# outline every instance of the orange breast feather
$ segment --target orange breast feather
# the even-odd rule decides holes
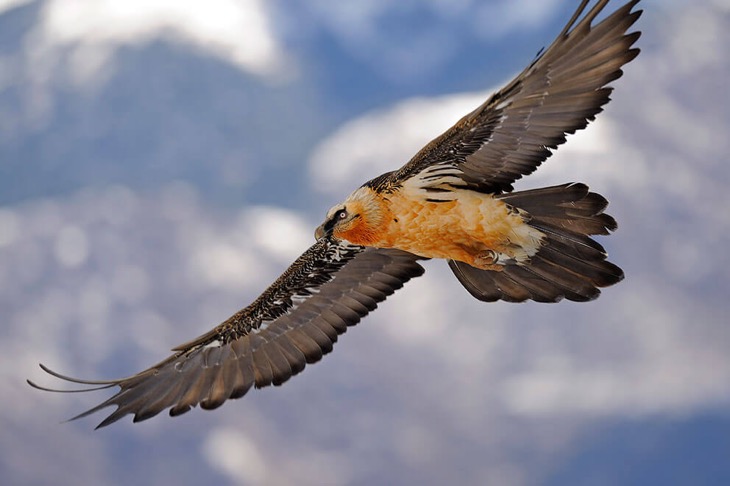
[[[509,208],[505,203],[488,195],[461,189],[454,189],[453,199],[439,202],[429,201],[423,193],[404,189],[387,196],[387,205],[392,215],[378,241],[373,246],[399,248],[425,257],[453,259],[477,266],[484,266],[474,262],[490,251],[518,261],[526,260],[537,252],[543,237],[541,232],[528,226],[522,216]]]

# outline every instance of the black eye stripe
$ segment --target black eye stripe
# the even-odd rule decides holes
[[[348,215],[346,209],[341,209],[334,213],[335,214],[324,223],[323,230],[326,232],[331,232],[339,220],[345,219]]]
[[[335,223],[335,219],[331,218],[325,222],[323,229],[325,233],[327,233],[331,232],[334,227]]]

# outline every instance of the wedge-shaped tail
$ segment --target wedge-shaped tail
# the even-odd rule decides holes
[[[513,263],[505,265],[501,271],[481,270],[464,263],[451,260],[448,264],[458,279],[471,294],[481,301],[503,300],[513,302],[532,300],[543,302],[556,302],[564,298],[574,301],[587,301],[595,299],[600,293],[599,288],[612,285],[623,279],[624,274],[620,268],[606,260],[607,255],[603,247],[590,236],[595,235],[605,235],[617,228],[615,219],[603,212],[609,202],[601,195],[590,192],[585,184],[572,183],[551,187],[510,193],[496,196],[506,203],[529,213],[528,224],[542,232],[545,236],[541,247],[528,263],[521,264]]]

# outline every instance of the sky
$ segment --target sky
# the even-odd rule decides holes
[[[577,181],[606,196],[620,229],[601,241],[627,278],[588,304],[484,304],[470,297],[440,261],[425,262],[426,275],[409,283],[338,341],[332,354],[280,387],[255,391],[212,412],[195,410],[173,420],[164,414],[138,425],[127,419],[96,432],[101,415],[69,423],[63,421],[105,399],[105,393],[54,395],[30,389],[24,379],[54,385],[37,363],[73,376],[102,379],[130,375],[166,357],[167,350],[204,332],[250,302],[308,246],[326,210],[366,180],[398,166],[519,71],[557,34],[574,7],[574,1],[302,1],[222,0],[194,1],[0,0],[0,394],[0,476],[5,484],[313,484],[495,484],[499,485],[718,484],[730,481],[730,328],[727,322],[730,268],[729,168],[730,105],[724,84],[730,73],[730,1],[643,1],[641,55],[625,68],[604,114],[568,142],[518,189]]]

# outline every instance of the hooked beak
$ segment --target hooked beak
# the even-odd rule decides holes
[[[324,235],[325,234],[324,223],[318,227],[315,231],[315,239],[317,240],[321,239]]]

